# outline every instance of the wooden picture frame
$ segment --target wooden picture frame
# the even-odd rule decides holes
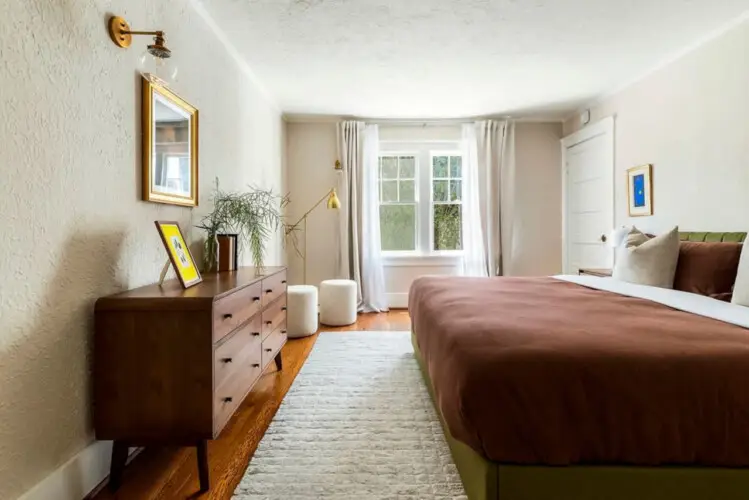
[[[143,77],[142,82],[142,186],[143,200],[153,202],[192,207],[198,206],[199,190],[198,152],[199,132],[199,114],[197,109],[168,88]]]
[[[628,213],[630,217],[653,216],[653,198],[652,167],[651,163],[627,169],[627,193]]]
[[[202,278],[184,238],[178,223],[171,221],[154,221],[167,253],[180,282],[184,288],[188,288],[202,282]]]

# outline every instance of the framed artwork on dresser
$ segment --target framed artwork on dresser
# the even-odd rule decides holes
[[[196,266],[193,258],[179,227],[178,223],[170,221],[156,221],[155,223],[174,269],[180,281],[184,288],[188,288],[201,282],[202,278]]]

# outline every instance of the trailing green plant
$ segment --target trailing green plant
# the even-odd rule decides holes
[[[217,236],[221,233],[239,233],[240,244],[246,246],[252,254],[252,260],[257,272],[262,272],[267,244],[271,237],[283,225],[283,210],[289,202],[289,195],[284,196],[274,193],[272,189],[264,189],[249,185],[250,192],[241,193],[222,191],[216,178],[213,196],[213,211],[204,217],[197,227],[206,231],[203,264],[204,271],[209,272],[215,270],[217,263]]]

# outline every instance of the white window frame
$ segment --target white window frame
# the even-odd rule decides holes
[[[422,199],[420,195],[419,157],[418,152],[408,151],[388,151],[386,152],[381,150],[379,154],[380,161],[378,163],[378,169],[383,157],[414,157],[414,176],[413,180],[415,185],[414,202],[416,213],[416,219],[414,239],[416,243],[416,250],[412,251],[382,251],[383,255],[412,254],[418,252],[421,231],[420,224],[420,200]],[[378,171],[378,186],[379,190],[378,197],[378,211],[381,204],[390,205],[398,205],[411,204],[411,202],[404,202],[400,201],[400,183],[401,179],[399,170],[397,179],[388,179],[384,181],[398,181],[398,202],[382,202],[382,181],[379,177],[380,172]],[[405,177],[403,180],[412,180]]]
[[[451,149],[449,150],[431,150],[429,161],[429,177],[430,175],[429,186],[430,194],[428,201],[430,206],[429,213],[429,249],[431,254],[445,255],[454,254],[462,255],[463,250],[435,250],[434,231],[434,205],[461,205],[461,214],[462,212],[462,188],[463,184],[462,167],[461,168],[461,199],[457,202],[450,201],[451,194],[450,185],[451,177],[449,158],[458,156],[462,158],[462,152],[458,149]],[[448,181],[448,202],[435,202],[433,190],[435,180],[444,180]],[[448,167],[447,177],[434,178],[433,173],[433,158],[443,156],[448,157]]]
[[[427,259],[432,265],[448,264],[452,265],[463,256],[463,250],[434,250],[433,217],[433,206],[432,197],[433,181],[432,156],[462,156],[460,141],[380,141],[380,156],[415,156],[416,194],[416,208],[417,212],[416,229],[416,251],[382,251],[386,264],[393,266],[423,265]]]

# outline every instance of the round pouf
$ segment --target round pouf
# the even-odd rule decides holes
[[[357,291],[356,282],[349,280],[326,280],[321,283],[320,288],[320,323],[331,326],[341,326],[350,325],[356,322],[357,318]]]
[[[315,286],[303,285],[295,285],[287,287],[287,336],[290,338],[298,338],[308,336],[313,334],[317,331],[318,325],[318,291]]]

